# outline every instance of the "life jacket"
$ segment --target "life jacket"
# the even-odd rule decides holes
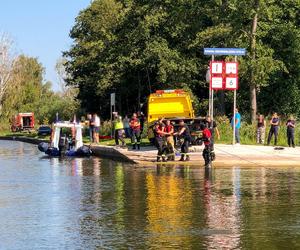
[[[204,145],[210,145],[211,133],[209,129],[207,128],[205,128],[202,132],[202,136],[204,140]]]
[[[139,119],[135,118],[134,118],[130,120],[130,128],[133,130],[139,130],[140,128],[140,123]]]
[[[173,130],[174,132],[173,128],[174,129],[173,125],[169,124],[171,125],[166,125],[165,128],[165,132],[168,133],[169,133]]]
[[[165,132],[165,127],[164,127],[160,125],[154,129],[155,138],[156,137],[161,138],[165,135],[161,133]]]

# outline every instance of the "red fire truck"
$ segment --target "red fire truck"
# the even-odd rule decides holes
[[[11,129],[13,132],[22,131],[30,131],[34,129],[34,113],[32,112],[28,113],[19,113],[16,115],[12,117],[12,122]]]

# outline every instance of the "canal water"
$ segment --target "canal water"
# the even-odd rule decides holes
[[[206,173],[202,167],[177,166],[137,167],[112,161],[95,158],[83,159],[70,159],[47,158],[37,150],[36,146],[19,142],[0,141],[0,249],[300,249],[300,171],[296,168],[241,168],[237,167],[213,169]]]

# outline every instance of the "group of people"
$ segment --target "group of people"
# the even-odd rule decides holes
[[[89,133],[90,141],[94,143],[99,143],[99,139],[100,125],[100,118],[97,114],[93,113],[95,114],[88,114],[87,117],[89,128]]]
[[[121,142],[124,147],[126,144],[124,139],[125,137],[130,138],[133,146],[132,149],[135,150],[135,149],[140,150],[141,137],[144,127],[144,123],[145,119],[143,113],[141,112],[137,112],[139,113],[133,113],[133,114],[130,120],[127,115],[123,120],[121,116],[116,113],[114,113],[114,118],[113,122],[114,128],[114,132],[115,144],[119,146],[119,139]]]
[[[277,113],[275,112],[274,112],[269,122],[270,126],[270,128],[267,139],[267,145],[270,145],[273,135],[274,137],[274,144],[276,147],[278,140],[279,129],[280,123],[280,119]],[[293,116],[290,116],[286,123],[287,134],[287,138],[288,146],[291,147],[295,147],[295,141],[294,139],[296,122]],[[260,144],[264,144],[265,140],[266,121],[264,116],[260,114],[257,119],[257,143]]]
[[[174,138],[180,141],[181,156],[180,161],[190,161],[189,150],[189,145],[191,144],[192,138],[189,127],[183,120],[179,120],[178,129],[175,131],[174,127],[170,120],[164,120],[162,119],[154,124],[153,129],[155,140],[155,145],[158,151],[157,156],[157,161],[175,161],[175,151]],[[133,113],[132,117],[125,116],[124,119],[115,112],[113,122],[115,144],[119,146],[121,140],[122,146],[126,145],[124,138],[131,138],[132,145],[132,149],[136,149],[140,150],[141,139],[141,135],[143,131],[145,118],[142,112]],[[220,134],[216,122],[212,120],[210,116],[207,116],[204,122],[200,123],[200,129],[202,132],[202,140],[204,145],[203,156],[206,165],[209,165],[211,161],[215,159],[214,146],[214,140],[215,134],[219,140],[220,138]],[[87,116],[89,123],[89,130],[91,142],[99,143],[100,118],[97,114],[90,114]],[[273,135],[274,137],[274,145],[277,145],[280,120],[278,115],[275,111],[270,120],[270,128],[267,139],[267,145],[270,145]],[[266,120],[264,116],[260,114],[257,118],[257,144],[264,144],[265,142]],[[289,147],[295,147],[295,143],[294,138],[296,122],[293,116],[290,116],[286,123],[287,133],[287,139]],[[231,121],[231,126],[235,128],[235,140],[238,145],[240,142],[240,136],[239,132],[241,125],[241,116],[237,107],[234,116]]]
[[[189,150],[189,146],[192,140],[190,130],[187,124],[185,124],[184,120],[180,120],[178,125],[178,129],[175,131],[173,126],[169,120],[164,120],[162,119],[155,123],[153,128],[155,139],[155,146],[158,148],[157,159],[158,162],[163,161],[163,162],[175,160],[175,154],[174,137],[180,141],[181,157],[179,161],[190,161]],[[202,132],[202,140],[204,144],[203,157],[205,162],[205,166],[209,165],[211,161],[215,159],[214,146],[214,133],[216,132],[218,140],[220,138],[220,134],[216,123],[212,120],[210,116],[207,116],[204,122],[200,123],[200,129]]]
[[[270,145],[271,141],[274,135],[274,145],[276,146],[278,142],[279,129],[280,125],[280,119],[277,113],[275,111],[272,115],[271,119],[269,121],[270,129],[268,133],[267,140],[267,145]],[[265,138],[267,122],[264,116],[265,115],[259,114],[257,118],[257,122],[256,127],[257,125],[256,134],[256,140],[257,144],[264,144],[265,142]],[[295,147],[295,132],[296,122],[293,116],[291,115],[285,124],[286,128],[287,143],[289,147]],[[235,126],[235,139],[237,144],[241,143],[240,142],[240,137],[239,132],[241,125],[241,116],[238,111],[238,109],[236,109],[235,116],[233,120],[232,118],[231,127]]]

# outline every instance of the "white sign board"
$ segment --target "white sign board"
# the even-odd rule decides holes
[[[111,93],[111,106],[115,106],[115,93]]]
[[[223,63],[221,62],[212,62],[211,65],[211,70],[212,74],[222,74],[223,72]]]
[[[214,89],[222,89],[223,87],[223,78],[221,77],[212,77],[211,80],[211,88]]]
[[[237,74],[237,64],[236,62],[232,62],[228,63],[227,61],[226,66],[226,74]]]
[[[237,77],[226,77],[226,81],[225,88],[230,90],[234,90],[237,89],[238,85],[238,82]]]

